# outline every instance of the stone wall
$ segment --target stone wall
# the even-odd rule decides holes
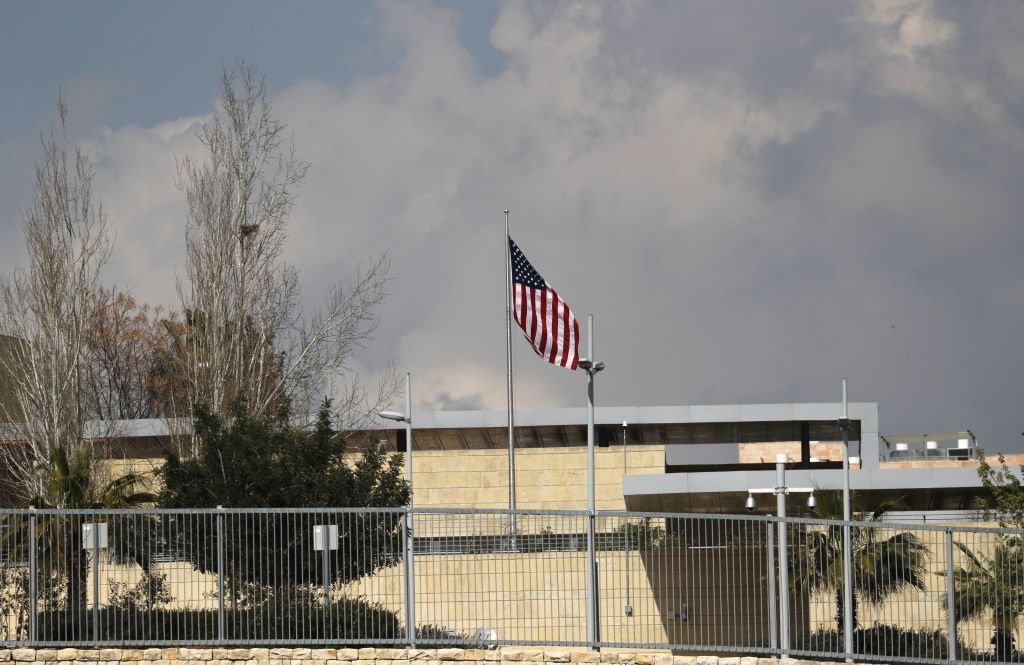
[[[18,412],[15,395],[14,384],[17,375],[10,372],[8,368],[19,349],[18,339],[10,336],[0,335],[0,423],[11,421],[9,416]]]
[[[504,509],[508,507],[508,453],[503,449],[445,450],[416,451],[414,455],[414,502],[418,508],[479,508]],[[523,448],[516,451],[517,490],[517,508],[524,510],[579,510],[587,508],[587,452],[585,447]],[[664,474],[665,456],[663,445],[631,445],[624,455],[622,446],[595,449],[595,497],[597,510],[625,510],[622,480],[624,474]],[[127,458],[107,460],[113,475],[135,472],[147,475],[147,491],[158,491],[153,473],[163,462],[162,458]]]
[[[897,458],[886,461],[880,463],[880,468],[885,469],[912,468],[976,468],[980,465],[980,461],[976,459],[961,460],[946,458],[902,459]],[[1024,465],[1024,454],[1005,454],[1004,459],[1006,464],[1011,467]],[[988,457],[989,463],[998,469],[999,462],[996,456]]]
[[[785,453],[791,460],[796,461],[801,459],[801,444],[798,440],[788,442],[761,442],[741,443],[738,447],[739,463],[744,464],[775,464],[778,454]],[[842,461],[842,455],[843,447],[841,442],[818,441],[810,444],[810,456],[821,461]]]
[[[627,665],[820,665],[822,661],[752,657],[723,657],[711,655],[689,656],[675,655],[665,652],[603,652],[506,647],[492,650],[449,648],[441,649],[373,648],[175,648],[125,649],[115,648],[65,649],[0,649],[0,662],[29,662],[110,665],[121,663],[125,665],[179,665],[198,661],[212,665],[256,665],[260,663],[275,665],[403,665],[410,662],[419,665],[439,665],[446,663],[525,662],[552,665],[567,663],[597,663]]]

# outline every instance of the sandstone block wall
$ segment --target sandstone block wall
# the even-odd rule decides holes
[[[416,451],[414,455],[414,501],[418,508],[485,508],[504,509],[508,507],[508,450],[470,450]],[[516,451],[517,491],[517,508],[525,510],[586,510],[587,455],[585,446],[558,448],[523,448]],[[624,456],[622,447],[597,448],[595,456],[595,478],[596,506],[598,510],[625,510],[621,479],[624,474],[664,474],[665,453],[663,445],[628,445]],[[162,463],[163,459],[109,459],[112,475],[134,472],[146,474],[149,480],[147,491],[157,491],[153,471]]]
[[[0,662],[31,662],[80,665],[254,665],[261,663],[276,665],[443,665],[504,662],[509,663],[525,662],[546,665],[560,665],[566,663],[634,665],[826,665],[820,661],[777,658],[704,655],[676,655],[666,652],[602,652],[505,647],[498,649],[471,649],[451,648],[429,649],[391,648],[165,648],[131,649],[126,648],[0,649]]]
[[[792,441],[788,442],[756,442],[739,444],[739,462],[743,464],[775,464],[778,453],[785,453],[794,461],[801,459],[801,445],[799,441]],[[842,461],[842,442],[821,441],[810,444],[810,455],[822,461]]]

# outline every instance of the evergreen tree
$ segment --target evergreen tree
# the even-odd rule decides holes
[[[393,508],[407,505],[410,493],[403,475],[402,455],[390,455],[373,445],[358,455],[348,456],[345,438],[333,428],[329,401],[324,400],[312,430],[293,427],[284,409],[273,417],[249,415],[243,402],[236,402],[230,423],[202,408],[196,410],[195,427],[199,446],[196,458],[182,459],[170,451],[160,472],[163,482],[159,506],[172,509],[215,508],[323,508],[314,512],[228,514],[223,527],[225,565],[234,604],[247,601],[258,602],[262,594],[290,587],[323,585],[322,554],[311,547],[313,525],[338,525],[339,548],[331,553],[330,581],[344,583],[392,564],[401,558],[402,515],[400,511],[344,511],[340,508]],[[184,513],[165,516],[171,540],[178,552],[202,572],[215,572],[218,566],[216,537],[208,520]]]

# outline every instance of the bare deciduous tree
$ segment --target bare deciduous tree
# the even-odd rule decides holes
[[[188,215],[184,279],[179,279],[178,292],[187,322],[177,355],[187,387],[188,414],[200,403],[220,417],[230,416],[230,404],[237,396],[244,399],[250,414],[267,414],[289,405],[306,410],[319,400],[335,378],[345,372],[353,351],[370,337],[378,324],[377,308],[384,300],[389,261],[379,256],[348,288],[332,284],[323,307],[306,316],[302,311],[297,271],[283,259],[289,219],[308,165],[296,159],[282,123],[273,119],[265,85],[253,67],[243,64],[236,73],[222,73],[220,108],[199,134],[206,153],[201,163],[187,158],[180,163],[178,185],[187,198]],[[350,381],[344,395],[338,398],[340,423],[347,424],[379,402],[355,381]],[[376,391],[386,399],[394,392],[394,380],[389,376]]]
[[[89,325],[95,314],[100,272],[111,252],[103,206],[92,197],[93,168],[82,149],[68,149],[66,129],[67,108],[61,99],[57,104],[60,130],[41,137],[43,156],[37,167],[33,200],[23,216],[28,266],[15,269],[0,280],[0,334],[13,338],[0,356],[0,367],[10,383],[10,397],[0,405],[13,437],[25,444],[0,446],[0,460],[16,478],[24,497],[43,494],[45,481],[40,470],[48,464],[53,451],[68,451],[82,442],[89,405],[82,400],[82,367],[87,352]]]
[[[87,399],[91,416],[105,422],[120,420],[157,417],[165,414],[161,408],[165,377],[161,375],[161,361],[168,354],[174,333],[180,326],[179,318],[173,313],[165,317],[163,308],[138,303],[133,296],[123,290],[102,288],[93,295],[96,301],[93,316],[89,321],[87,341],[87,359],[82,369],[83,399]]]

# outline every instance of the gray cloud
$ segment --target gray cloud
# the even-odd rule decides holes
[[[580,320],[595,312],[597,354],[609,364],[597,390],[603,405],[836,400],[840,376],[850,377],[852,398],[880,401],[885,432],[973,428],[991,449],[1019,448],[1022,361],[1018,339],[1024,326],[1024,275],[1017,254],[1024,245],[1021,182],[1024,147],[1024,52],[1018,41],[1024,13],[1013,4],[881,2],[858,3],[505,3],[490,35],[506,66],[492,76],[481,76],[475,57],[459,42],[456,14],[424,4],[384,4],[383,35],[402,53],[394,69],[340,86],[314,79],[299,80],[275,97],[275,110],[294,132],[297,153],[314,164],[296,211],[290,251],[313,303],[327,281],[347,277],[368,255],[387,250],[392,255],[394,282],[378,341],[358,362],[371,375],[390,362],[413,371],[418,403],[439,408],[504,407],[503,208],[511,208],[514,237],[544,276],[572,304]],[[195,151],[197,118],[162,125],[100,131],[91,140],[105,201],[119,232],[115,275],[151,299],[169,298],[180,253],[183,206],[173,186],[174,157]],[[584,377],[541,364],[516,334],[518,404],[527,407],[582,404]]]

